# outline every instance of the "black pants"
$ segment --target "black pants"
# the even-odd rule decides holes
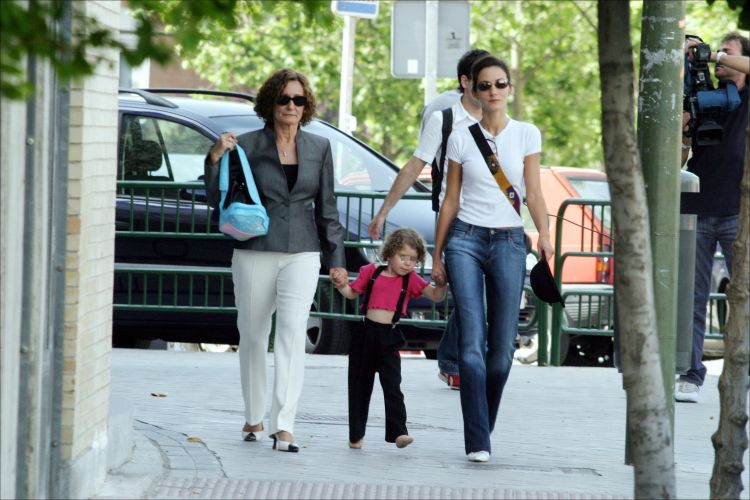
[[[383,325],[366,319],[352,332],[349,354],[348,382],[349,430],[349,442],[356,442],[364,438],[375,374],[378,373],[384,396],[386,421],[385,438],[387,442],[393,443],[398,436],[408,434],[406,426],[406,412],[403,395],[400,389],[401,377],[401,364],[398,349],[400,343],[393,343],[394,332],[390,325]]]

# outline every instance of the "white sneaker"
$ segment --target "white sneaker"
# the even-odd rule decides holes
[[[478,451],[476,452],[471,452],[467,454],[467,457],[470,462],[488,462],[490,457],[490,453],[486,451]]]
[[[684,381],[680,381],[675,388],[675,392],[674,396],[676,402],[690,402],[697,403],[700,390],[700,386],[689,382]]]

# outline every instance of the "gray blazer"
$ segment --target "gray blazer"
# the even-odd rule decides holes
[[[290,193],[284,171],[279,160],[273,128],[268,125],[262,129],[238,136],[238,143],[245,151],[263,204],[270,218],[268,235],[244,241],[234,241],[234,248],[291,253],[321,251],[323,264],[328,267],[345,267],[343,232],[334,195],[333,164],[330,144],[328,139],[300,130],[296,134],[296,143],[298,163],[298,177]],[[219,167],[208,164],[207,156],[204,180],[209,203],[214,209],[218,206],[220,198],[218,187]],[[230,161],[230,187],[234,179],[244,179],[239,162]]]

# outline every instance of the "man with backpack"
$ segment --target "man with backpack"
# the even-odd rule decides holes
[[[445,191],[445,185],[447,161],[445,150],[449,135],[454,130],[464,128],[478,122],[481,118],[481,109],[472,93],[470,84],[471,66],[479,58],[490,55],[486,50],[472,49],[462,56],[457,65],[458,86],[456,90],[447,91],[437,97],[426,106],[422,114],[421,133],[419,143],[413,155],[401,169],[382,205],[367,229],[372,240],[380,239],[385,219],[392,208],[415,182],[426,164],[432,163],[432,209],[437,213]],[[460,389],[460,378],[458,368],[458,333],[455,312],[451,312],[437,351],[439,378],[453,389]]]

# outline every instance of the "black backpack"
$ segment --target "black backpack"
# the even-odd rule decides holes
[[[432,184],[432,208],[435,213],[439,212],[440,196],[444,174],[443,169],[445,162],[447,142],[452,130],[453,122],[453,117],[452,108],[449,107],[442,110],[442,127],[441,134],[442,134],[440,155],[433,159],[431,172]]]

